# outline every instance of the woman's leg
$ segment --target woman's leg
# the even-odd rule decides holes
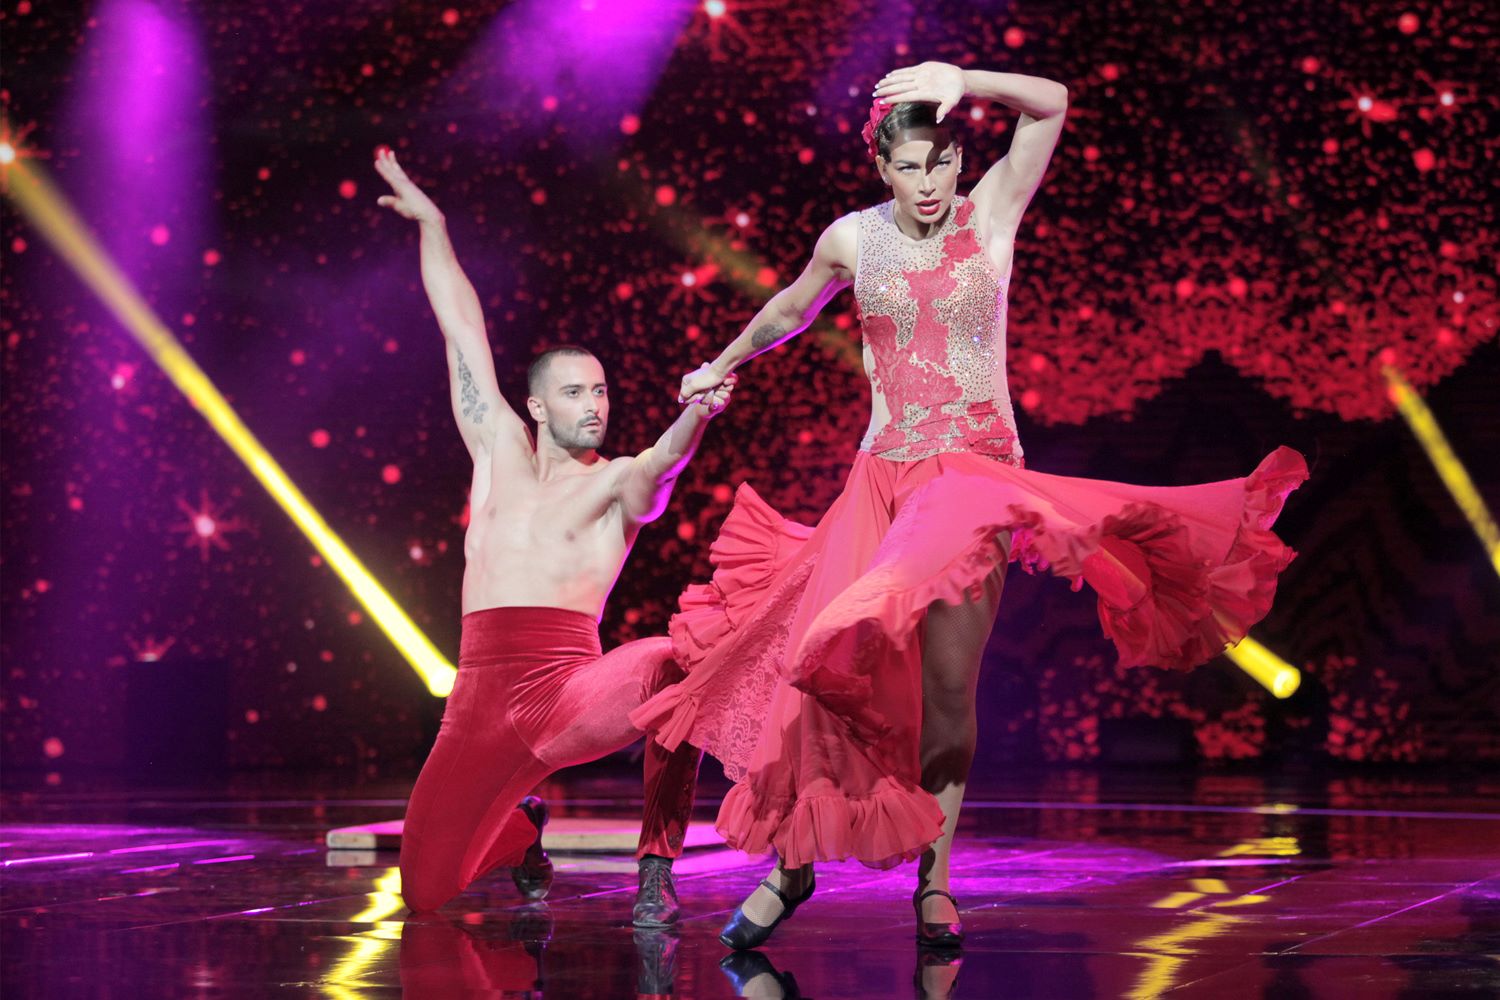
[[[741,906],[742,912],[753,922],[763,927],[771,926],[786,908],[777,896],[762,885],[757,887]],[[810,864],[799,869],[785,870],[778,859],[777,865],[765,879],[774,885],[790,900],[795,901],[804,894],[813,877],[814,867]]]
[[[936,796],[945,817],[942,837],[922,856],[919,867],[919,888],[949,890],[949,864],[952,845],[977,740],[976,691],[982,655],[998,609],[1007,566],[1001,564],[985,581],[981,598],[961,605],[934,604],[928,611],[923,636],[923,708],[921,746],[922,787]],[[940,895],[926,898],[921,909],[927,921],[950,922],[959,919],[950,901]]]

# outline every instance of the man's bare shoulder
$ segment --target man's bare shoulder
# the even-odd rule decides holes
[[[622,455],[607,460],[606,467],[599,472],[612,486],[622,482],[628,475],[640,456],[636,455]]]

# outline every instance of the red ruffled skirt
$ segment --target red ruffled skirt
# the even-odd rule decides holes
[[[714,754],[735,784],[720,809],[716,826],[732,846],[755,854],[774,849],[789,867],[851,857],[879,867],[915,858],[940,836],[943,817],[935,798],[919,786],[922,697],[920,626],[933,601],[956,604],[978,595],[987,577],[1009,558],[1031,571],[1045,570],[1096,591],[1101,625],[1126,664],[1189,668],[1219,654],[1269,612],[1279,574],[1295,555],[1270,529],[1287,495],[1308,477],[1301,455],[1280,447],[1247,478],[1185,487],[1148,487],[1043,474],[964,452],[899,463],[860,452],[841,495],[814,530],[784,519],[744,485],[710,552],[715,568],[711,583],[688,588],[670,625],[675,657],[689,675],[642,705],[630,718],[670,750],[686,740]]]

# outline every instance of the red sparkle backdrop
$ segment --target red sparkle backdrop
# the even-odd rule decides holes
[[[467,467],[448,413],[439,337],[420,293],[412,228],[377,211],[370,149],[387,141],[441,205],[488,312],[503,386],[516,396],[535,348],[564,339],[594,346],[613,372],[615,449],[643,447],[672,415],[675,376],[716,351],[803,262],[823,225],[882,196],[857,136],[872,82],[888,67],[929,58],[1051,76],[1071,87],[1070,124],[1020,239],[1011,308],[1011,379],[1033,468],[1162,484],[1241,475],[1278,442],[1303,448],[1315,470],[1281,524],[1301,553],[1259,638],[1308,671],[1305,695],[1279,706],[1223,660],[1187,676],[1115,669],[1087,601],[1048,581],[1012,578],[981,691],[984,759],[1094,760],[1112,719],[1185,719],[1206,759],[1326,752],[1347,760],[1500,759],[1500,588],[1468,528],[1385,398],[1377,363],[1396,362],[1429,400],[1493,506],[1500,483],[1495,280],[1496,16],[1491,3],[920,4],[883,0],[799,4],[727,0],[722,17],[685,5],[607,3],[194,4],[124,0],[72,6],[6,1],[5,114],[274,455],[425,631],[450,653],[455,649]],[[3,232],[3,747],[8,769],[61,773],[122,758],[124,677],[132,665],[177,658],[230,665],[232,761],[242,766],[320,765],[405,776],[424,748],[439,707],[249,475],[33,233],[8,213]],[[842,296],[798,342],[756,365],[662,520],[643,535],[604,625],[611,641],[662,630],[679,587],[706,572],[706,549],[736,483],[747,480],[790,515],[813,519],[833,498],[866,419],[851,298]],[[997,106],[961,107],[971,167],[1002,154],[1014,119]]]

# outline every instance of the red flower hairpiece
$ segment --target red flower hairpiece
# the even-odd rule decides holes
[[[882,99],[877,98],[873,103],[869,115],[869,120],[862,130],[862,136],[868,146],[872,156],[878,156],[878,144],[876,140],[876,132],[883,119],[891,112],[893,105],[887,103]]]

